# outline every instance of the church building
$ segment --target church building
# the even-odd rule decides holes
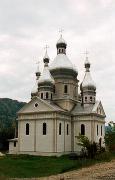
[[[41,72],[37,68],[36,77],[36,83],[31,93],[31,99],[18,113],[18,138],[11,139],[9,143],[9,153],[12,154],[16,153],[19,154],[44,155],[49,156],[54,155],[58,156],[63,154],[67,154],[73,152],[79,153],[81,149],[76,138],[79,134],[87,136],[92,142],[96,142],[101,144],[101,146],[104,146],[105,124],[105,117],[106,117],[101,101],[96,100],[96,86],[92,79],[90,71],[90,63],[87,56],[84,64],[85,68],[85,73],[83,81],[79,84],[78,76],[78,72],[69,59],[66,54],[67,44],[61,35],[56,45],[57,50],[57,54],[50,66],[49,63],[50,59],[47,53],[47,49],[43,59],[44,67],[43,71]],[[80,86],[80,95],[78,92]]]

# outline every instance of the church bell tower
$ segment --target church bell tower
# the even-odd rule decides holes
[[[53,99],[59,106],[65,110],[66,110],[70,111],[76,103],[78,99],[78,81],[77,77],[78,73],[77,71],[67,56],[66,53],[67,44],[63,38],[61,33],[61,35],[58,41],[57,42],[56,46],[57,50],[57,55],[56,57],[50,66],[50,71],[55,81],[54,93],[53,94]]]

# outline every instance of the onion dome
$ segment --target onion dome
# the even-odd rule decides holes
[[[47,49],[45,55],[43,59],[44,63],[49,63],[49,57],[47,53]]]
[[[69,74],[72,74],[76,77],[78,73],[77,71],[69,59],[66,54],[66,48],[67,44],[63,38],[62,39],[62,34],[56,45],[57,47],[57,55],[53,62],[51,63],[50,68],[51,73],[55,74],[54,73],[58,74],[55,72],[60,71],[62,72],[60,73],[64,73],[65,72],[66,74],[67,70]]]
[[[58,41],[57,42],[56,46],[57,48],[60,47],[65,47],[66,49],[67,44],[65,40],[63,39],[62,34],[61,35]]]
[[[59,69],[70,69],[76,71],[73,65],[69,59],[65,54],[58,54],[50,66],[50,70]]]
[[[35,84],[31,92],[31,94],[32,96],[37,95],[38,89],[38,80],[36,80]]]
[[[39,64],[35,73],[36,75],[36,81],[34,87],[32,89],[31,94],[31,98],[35,96],[37,96],[38,92],[38,80],[40,76],[40,73],[41,75],[39,68]]]
[[[49,58],[47,54],[47,50],[43,59],[44,63],[44,68],[42,73],[38,81],[38,85],[39,84],[49,83],[54,84],[54,79],[51,74],[49,70],[48,64],[49,62]]]
[[[39,68],[39,64],[35,73],[38,80],[40,76],[40,73],[41,75]]]
[[[96,90],[96,86],[93,80],[92,79],[90,72],[90,63],[88,59],[89,58],[86,58],[85,65],[86,70],[84,78],[82,84],[81,82],[81,87],[80,87],[82,90],[87,88],[90,89]]]

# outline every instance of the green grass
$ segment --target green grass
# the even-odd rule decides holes
[[[71,160],[70,161],[69,156],[53,157],[44,157],[38,156],[20,155],[9,155],[0,158],[0,180],[10,177],[15,178],[15,177],[24,178],[38,177],[47,176],[51,175],[65,172],[71,170],[77,169],[83,167],[84,167],[100,162],[109,161],[114,158],[115,158],[115,153],[109,154],[111,153],[104,153],[99,155],[94,159],[85,159]]]

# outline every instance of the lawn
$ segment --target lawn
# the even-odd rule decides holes
[[[48,176],[54,174],[62,173],[71,170],[76,169],[94,164],[98,162],[105,161],[109,161],[113,158],[115,158],[115,153],[113,154],[104,153],[100,155],[99,155],[94,159],[93,160],[89,159],[83,159],[71,160],[69,156],[53,157],[43,157],[39,156],[21,155],[7,155],[4,157],[0,157],[0,179],[5,178],[12,177],[26,178],[37,177]]]

